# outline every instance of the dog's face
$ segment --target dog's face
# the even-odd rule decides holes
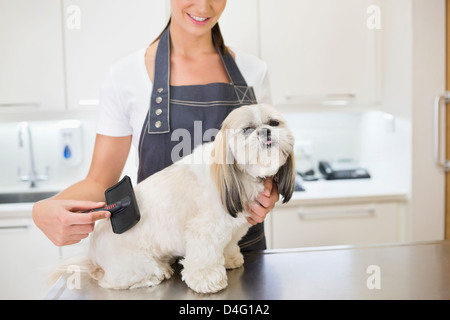
[[[214,160],[216,164],[216,184],[222,185],[223,201],[234,202],[235,206],[227,204],[228,210],[234,217],[241,207],[237,201],[238,199],[242,204],[242,193],[245,188],[240,184],[243,173],[255,178],[273,177],[278,184],[279,193],[284,196],[284,202],[288,201],[293,193],[295,182],[294,157],[293,153],[294,139],[282,115],[272,106],[261,104],[241,107],[232,111],[224,121],[221,129],[216,137],[214,149]]]
[[[289,155],[292,153],[294,142],[293,136],[287,127],[284,119],[280,113],[274,108],[269,105],[260,105],[244,106],[232,112],[226,119],[223,124],[224,131],[228,144],[228,149],[231,154],[238,169],[254,177],[266,177],[273,176],[277,173],[279,168],[285,163]]]

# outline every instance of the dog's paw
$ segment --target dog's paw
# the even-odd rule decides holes
[[[158,285],[163,281],[166,279],[170,279],[173,273],[173,271],[171,268],[168,268],[164,269],[158,270],[158,272],[149,276],[141,281],[135,283],[128,288],[130,289],[134,289],[144,287],[150,287]]]
[[[214,293],[219,291],[227,287],[227,277],[225,268],[222,266],[215,266],[210,268],[188,269],[183,269],[182,274],[182,279],[188,286],[190,288],[198,293]]]
[[[225,257],[225,263],[224,265],[226,269],[233,269],[241,267],[244,263],[244,259],[242,254],[241,252],[238,252],[228,255],[225,254],[224,259]]]
[[[130,289],[134,289],[144,287],[150,287],[158,285],[165,279],[163,278],[157,277],[156,275],[152,275],[152,276],[139,282],[137,282],[133,284],[128,288]]]
[[[133,270],[126,273],[124,269],[120,272],[114,272],[110,270],[105,273],[104,277],[98,280],[98,285],[104,288],[120,290],[129,289],[133,289],[143,287],[148,287],[155,286],[159,284],[166,279],[170,279],[173,273],[173,269],[168,265],[166,267],[162,266],[139,272]]]
[[[129,289],[130,285],[129,283],[124,284],[112,283],[109,282],[104,279],[100,279],[99,281],[98,279],[98,285],[103,288],[108,289],[122,290]]]

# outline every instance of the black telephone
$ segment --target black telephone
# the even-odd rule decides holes
[[[333,169],[329,162],[323,161],[319,161],[319,170],[323,175],[326,180],[349,179],[353,179],[370,178],[370,175],[366,169],[359,167],[352,168],[348,169]]]

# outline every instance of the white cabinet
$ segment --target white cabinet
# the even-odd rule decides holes
[[[1,259],[0,272],[0,299],[43,299],[49,287],[45,280],[49,270],[57,264],[59,259],[58,248],[50,242],[40,230],[35,226],[31,216],[21,216],[23,217],[0,218],[0,255]]]
[[[68,109],[76,109],[88,106],[97,106],[99,98],[99,91],[109,67],[120,58],[147,46],[158,36],[165,26],[168,20],[168,14],[167,1],[129,0],[63,0],[65,26],[64,30],[67,82]]]
[[[349,245],[398,242],[404,240],[404,204],[397,202],[382,202],[372,203],[365,203],[340,204],[332,205],[282,205],[276,207],[270,217],[269,227],[271,231],[270,247],[274,249],[316,246]]]
[[[258,6],[258,0],[227,0],[226,8],[219,21],[222,34],[226,45],[233,49],[233,48],[246,53],[258,56],[259,54]]]
[[[1,45],[0,56],[0,110],[22,107],[28,110],[52,110],[56,109],[63,110],[65,106],[63,62],[62,28],[61,23],[61,5],[59,0],[0,0],[0,41]]]
[[[329,104],[364,103],[373,103],[378,99],[379,89],[379,30],[367,27],[367,21],[373,18],[367,8],[374,4],[374,0],[286,0],[281,2],[270,0],[260,0],[260,31],[262,59],[268,63],[274,100],[275,104],[319,103],[326,99]]]

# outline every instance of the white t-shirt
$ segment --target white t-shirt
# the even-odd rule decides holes
[[[136,150],[138,150],[139,140],[143,125],[149,108],[152,89],[152,83],[148,75],[145,63],[145,59],[146,47],[119,60],[110,68],[100,92],[100,102],[97,129],[98,134],[117,137],[132,135],[132,142]],[[235,54],[235,59],[236,63],[248,85],[253,87],[258,103],[264,103],[271,104],[272,100],[269,81],[267,73],[267,67],[266,63],[254,56],[231,49]]]

